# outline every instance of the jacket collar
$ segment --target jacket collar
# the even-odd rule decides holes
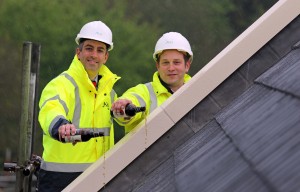
[[[83,64],[81,62],[78,58],[77,55],[75,55],[71,64],[68,71],[70,72],[78,78],[89,79],[88,75],[84,68]],[[109,78],[116,75],[112,73],[106,65],[102,65],[99,71],[98,75],[102,76],[102,78]]]
[[[88,84],[92,86],[93,86],[88,76],[88,74],[85,70],[83,65],[76,55],[75,55],[71,64],[68,70],[68,74],[69,72],[76,80],[81,82],[88,86]],[[102,77],[101,78],[100,81],[104,82],[106,82],[102,85],[106,87],[107,83],[111,85],[108,87],[112,87],[115,82],[119,79],[121,78],[116,75],[117,74],[112,73],[106,65],[102,65],[99,71],[98,75]]]
[[[167,85],[159,76],[158,72],[156,71],[153,76],[153,86],[154,90],[157,95],[165,93],[168,93],[173,94],[173,93],[169,87]],[[185,74],[184,79],[184,83],[188,82],[191,78],[188,74]]]

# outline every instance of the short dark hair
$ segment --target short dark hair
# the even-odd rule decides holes
[[[184,53],[180,51],[182,53],[183,53],[185,64],[191,57],[191,55],[190,54],[186,52],[186,54],[184,54]],[[159,62],[160,60],[160,55],[162,54],[156,54],[156,61]]]
[[[80,50],[81,52],[82,50],[84,41],[89,40],[91,40],[86,38],[81,38],[80,40],[79,38],[79,43],[78,47]],[[110,47],[111,46],[103,42],[106,46],[106,48],[108,51]]]

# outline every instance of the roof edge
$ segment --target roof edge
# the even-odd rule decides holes
[[[93,164],[82,174],[77,178],[67,187],[63,191],[65,192],[70,191],[74,192],[89,191],[97,191],[103,187],[113,178],[135,159],[168,130],[199,102],[203,99],[229,76],[279,32],[295,18],[299,15],[300,9],[297,0],[280,0],[223,50],[196,74],[193,77],[193,78],[164,103],[153,112],[149,116],[146,121],[141,123],[131,132],[119,141],[116,145],[97,161]]]

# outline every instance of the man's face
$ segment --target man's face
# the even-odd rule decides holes
[[[190,67],[190,61],[189,61],[185,63],[184,56],[184,54],[176,50],[165,50],[160,56],[159,62],[156,63],[156,66],[161,79],[167,84],[168,84],[170,88],[174,91],[175,91],[184,84],[184,76],[188,71]]]
[[[109,55],[105,44],[101,42],[93,40],[85,40],[83,43],[82,50],[78,49],[77,47],[76,51],[78,58],[82,63],[90,78],[94,78],[98,73],[102,65],[106,63],[107,60]]]

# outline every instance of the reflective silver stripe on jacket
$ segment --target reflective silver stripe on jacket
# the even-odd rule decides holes
[[[64,75],[73,85],[75,89],[75,106],[72,122],[75,126],[75,127],[79,127],[81,114],[81,103],[79,91],[79,88],[75,81],[69,74],[65,73],[61,74]]]
[[[96,133],[101,133],[105,136],[109,136],[110,134],[110,127],[106,127],[98,128],[97,127],[93,128],[83,128],[78,125],[80,125],[81,109],[81,101],[79,92],[79,88],[75,81],[69,74],[65,73],[61,74],[64,75],[73,85],[75,89],[74,93],[75,95],[75,107],[72,122],[75,126],[76,127],[80,129],[90,129],[90,130],[95,132]],[[53,97],[44,102],[42,106],[48,101],[58,99],[58,100],[64,108],[67,115],[68,114],[69,110],[66,104],[63,100],[61,100],[59,96],[54,96],[56,97]],[[50,136],[53,127],[57,122],[60,118],[66,118],[60,115],[56,117],[55,117],[51,123],[50,124],[49,130]],[[112,90],[110,94],[111,100],[111,104],[114,100],[115,94],[116,94],[114,90]],[[111,120],[112,122],[112,117]]]
[[[151,102],[150,109],[150,114],[157,106],[157,98],[154,91],[152,84],[149,82],[145,84],[148,90],[150,97]]]
[[[75,108],[73,117],[72,122],[76,127],[79,127],[81,114],[81,102],[79,92],[79,88],[75,81],[69,74],[65,73],[61,74],[63,75],[72,83],[75,88]],[[110,91],[111,103],[113,103],[116,92],[112,89],[111,93]],[[111,123],[113,120],[113,118],[111,118]]]
[[[111,103],[113,103],[115,95],[116,95],[116,92],[114,90],[113,88],[110,94],[111,98]]]
[[[101,135],[105,136],[109,136],[110,134],[110,127],[96,127],[92,128],[86,127],[78,127],[76,128],[88,130],[95,133],[101,133]],[[50,136],[52,132],[52,129],[56,123],[57,123],[59,119],[64,119],[65,117],[59,115],[58,117],[57,115],[51,123],[48,131],[49,131]]]
[[[60,115],[58,116],[56,116],[50,124],[48,131],[51,136],[52,134],[51,135],[52,131],[52,130],[55,124],[61,119],[65,119],[65,117]]]
[[[111,105],[114,101],[114,100],[116,93],[113,88],[112,91],[110,93],[111,101]],[[111,123],[113,123],[113,119],[112,115],[110,119]]]
[[[72,163],[58,163],[48,162],[42,161],[40,168],[44,170],[50,171],[61,172],[82,172],[88,168],[92,163],[76,163],[78,164]]]
[[[61,99],[60,99],[59,95],[57,95],[53,97],[48,99],[45,101],[44,102],[41,107],[41,108],[49,101],[54,100],[58,100],[61,105],[62,105],[64,109],[66,114],[68,114],[69,110],[65,102]]]
[[[145,107],[146,105],[145,101],[137,94],[133,93],[131,94],[134,95],[137,99],[139,103],[140,106]]]

